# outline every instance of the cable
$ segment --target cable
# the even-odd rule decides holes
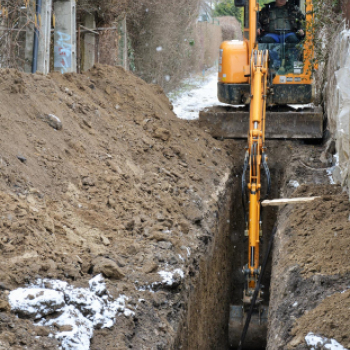
[[[256,287],[252,298],[250,309],[248,313],[244,327],[242,333],[238,348],[237,350],[242,350],[244,342],[249,326],[252,314],[256,301],[260,288],[261,281],[266,269],[271,250],[273,243],[274,237],[276,233],[277,229],[277,226],[275,225],[272,231],[269,243],[268,249],[265,255],[262,267]]]

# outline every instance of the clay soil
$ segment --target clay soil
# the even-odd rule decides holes
[[[55,334],[55,329],[34,326],[34,320],[19,318],[11,312],[7,300],[10,291],[34,282],[43,277],[68,281],[72,285],[86,288],[91,277],[99,273],[105,276],[109,292],[116,298],[121,293],[129,297],[128,307],[135,312],[135,317],[118,317],[112,329],[95,330],[90,349],[171,349],[177,334],[186,334],[186,328],[187,301],[194,289],[191,281],[195,281],[200,272],[201,261],[209,256],[219,227],[219,210],[233,163],[228,143],[214,140],[194,123],[179,120],[173,113],[171,105],[159,86],[147,84],[121,68],[102,66],[96,66],[82,75],[26,75],[13,70],[0,70],[1,133],[0,138],[0,210],[1,214],[0,263],[0,349],[58,349],[59,343],[49,333]],[[169,286],[163,283],[159,270],[183,270],[184,278],[175,275],[176,282]],[[215,292],[206,301],[208,305],[218,305]],[[153,283],[158,283],[156,293],[146,289]],[[62,130],[56,119],[47,116],[52,113],[62,121]],[[222,259],[218,259],[218,268],[222,268]]]

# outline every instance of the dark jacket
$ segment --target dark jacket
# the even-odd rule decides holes
[[[301,29],[305,31],[305,17],[298,7],[290,1],[284,6],[280,7],[276,6],[275,2],[268,3],[264,7],[259,13],[258,23],[257,24],[259,29],[261,29],[266,32],[278,32],[277,29],[282,30],[284,29],[288,31],[295,32]]]

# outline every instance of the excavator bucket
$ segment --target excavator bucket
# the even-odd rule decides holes
[[[266,109],[266,139],[321,139],[323,135],[323,111],[320,106],[312,107],[307,107],[299,110],[286,106],[273,106]],[[218,106],[207,108],[199,113],[199,125],[214,137],[221,139],[234,139],[247,138],[249,126],[249,107]]]
[[[268,307],[261,306],[261,307],[253,312],[243,346],[243,349],[256,350],[260,350],[265,349],[266,345],[267,331],[268,311]],[[230,305],[229,333],[229,344],[233,349],[237,349],[239,344],[248,312],[244,310],[243,306]]]

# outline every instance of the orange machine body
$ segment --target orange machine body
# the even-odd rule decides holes
[[[243,67],[248,66],[250,58],[249,54],[248,41],[230,40],[232,41],[226,41],[222,43],[220,48],[219,67],[219,82],[226,84],[249,84],[249,77],[244,76],[244,71]]]

